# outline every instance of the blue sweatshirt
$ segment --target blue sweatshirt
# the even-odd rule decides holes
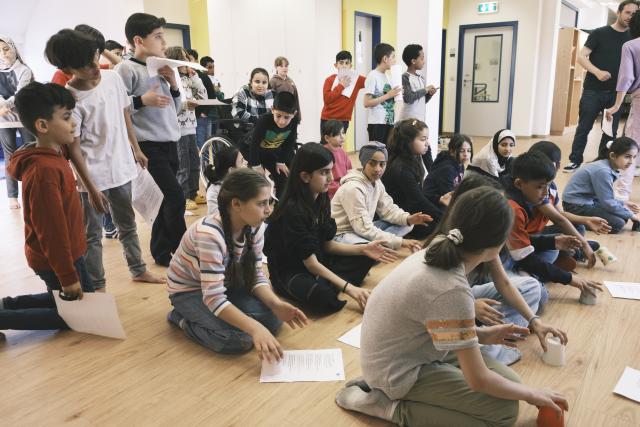
[[[613,188],[613,183],[619,177],[619,172],[611,168],[609,161],[605,159],[585,164],[576,171],[570,179],[565,188],[563,195],[563,201],[569,203],[577,205],[598,206],[603,208],[609,212],[625,220],[630,219],[634,214],[626,207],[622,201],[615,199]]]

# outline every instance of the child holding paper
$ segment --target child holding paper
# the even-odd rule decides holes
[[[190,338],[199,344],[216,352],[231,354],[243,353],[255,346],[258,356],[269,361],[279,361],[283,354],[281,345],[274,336],[283,322],[287,322],[292,328],[304,326],[308,321],[304,313],[275,295],[262,269],[262,251],[264,239],[264,229],[261,225],[271,212],[271,187],[269,182],[262,174],[247,168],[230,172],[223,183],[218,197],[219,213],[199,219],[187,230],[170,264],[168,271],[168,288],[170,301],[174,308],[168,315],[168,320],[180,328]]]
[[[93,285],[86,269],[83,256],[87,247],[83,228],[82,207],[76,191],[74,177],[65,154],[65,147],[74,142],[75,122],[71,115],[76,102],[69,91],[55,84],[44,84],[33,82],[23,88],[15,97],[15,105],[22,123],[28,131],[37,136],[35,147],[16,151],[11,158],[7,170],[10,176],[22,182],[23,194],[25,241],[25,253],[28,264],[47,285],[47,293],[4,298],[0,300],[0,330],[14,329],[29,330],[66,329],[67,325],[58,314],[52,292],[61,290],[68,299],[81,299],[84,292],[93,292]]]
[[[118,237],[123,247],[126,260],[133,280],[139,282],[164,283],[164,279],[147,271],[142,256],[132,204],[132,181],[137,175],[136,161],[144,168],[149,162],[140,149],[132,127],[129,111],[130,102],[122,80],[116,72],[99,68],[96,44],[94,40],[78,31],[64,29],[52,36],[47,42],[45,53],[49,62],[73,77],[66,85],[77,100],[72,116],[76,123],[74,143],[69,146],[70,157],[82,181],[80,194],[82,200],[88,248],[86,256],[87,269],[96,290],[103,290],[106,285],[102,256],[102,225],[103,211],[109,211],[118,230]]]

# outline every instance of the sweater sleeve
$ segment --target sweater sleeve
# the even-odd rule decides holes
[[[219,316],[219,313],[227,306],[231,304],[227,299],[226,294],[226,288],[224,284],[225,278],[224,253],[228,250],[224,242],[224,238],[220,232],[216,231],[214,237],[209,233],[196,231],[194,235],[194,244],[199,264],[201,288],[202,288],[203,302],[214,315]]]
[[[606,210],[611,213],[626,220],[630,219],[634,214],[624,206],[624,203],[616,199],[614,194],[613,187],[614,180],[610,171],[604,168],[600,168],[592,174],[589,174],[589,178],[599,204]]]
[[[621,54],[621,59],[619,68],[619,72],[617,80],[616,89],[619,92],[627,92],[633,84],[635,80],[635,76],[634,73],[635,69],[633,56],[629,46],[626,42],[622,47]]]
[[[416,91],[412,90],[410,82],[410,77],[409,73],[402,73],[403,102],[407,104],[411,104],[423,97],[425,97],[427,93],[425,88],[420,89]]]
[[[395,204],[393,200],[389,195],[384,188],[384,184],[379,180],[375,185],[383,185],[382,192],[377,204],[376,212],[381,219],[396,225],[408,225],[407,220],[410,214]]]
[[[244,89],[242,87],[234,96],[232,100],[232,116],[243,121],[250,122],[252,117],[250,113],[247,110],[247,95]]]
[[[416,181],[412,172],[405,168],[402,168],[399,173],[399,189],[404,195],[403,199],[409,204],[405,208],[410,213],[422,212],[431,216],[436,220],[441,217],[441,209],[433,204],[425,195],[420,185]]]
[[[265,224],[262,224],[259,229],[255,232],[253,250],[255,254],[256,262],[256,281],[252,289],[252,293],[257,287],[264,286],[270,286],[270,283],[266,277],[263,270],[262,265],[263,260],[264,240],[264,233],[266,228]]]
[[[330,104],[334,102],[339,99],[344,88],[342,84],[338,83],[335,88],[332,89],[332,85],[337,77],[337,75],[333,75],[328,77],[325,81],[323,88],[323,99],[325,105]]]
[[[299,117],[294,117],[292,121],[292,127],[291,131],[278,152],[278,156],[277,163],[282,165],[286,164],[287,160],[291,159],[293,156],[295,145],[297,141],[297,132]]]

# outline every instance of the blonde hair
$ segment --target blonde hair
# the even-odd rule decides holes
[[[186,52],[183,47],[177,46],[173,46],[166,49],[165,54],[166,58],[170,59],[179,60],[187,60],[187,56]]]

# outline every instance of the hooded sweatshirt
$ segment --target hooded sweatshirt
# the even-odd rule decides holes
[[[67,159],[52,149],[35,147],[16,150],[12,156],[7,169],[9,175],[22,182],[23,209],[25,237],[25,253],[29,267],[37,271],[53,271],[63,287],[79,281],[73,262],[85,254],[87,248],[84,229],[83,213],[78,194],[75,187],[75,180]]]
[[[407,225],[407,220],[410,214],[394,204],[393,199],[387,194],[383,183],[379,180],[373,183],[367,178],[361,170],[352,170],[342,178],[340,187],[335,194],[331,202],[332,217],[336,220],[337,230],[336,234],[341,234],[349,232],[354,233],[368,240],[385,240],[392,249],[399,249],[402,244],[402,237],[384,231],[374,226],[373,221],[374,216],[377,212],[380,219],[396,225]]]
[[[509,172],[510,163],[512,158],[499,155],[498,146],[501,141],[506,138],[510,138],[516,141],[515,135],[509,129],[504,129],[495,134],[491,142],[483,147],[479,153],[475,154],[469,169],[476,168],[494,177],[500,177],[504,174]]]
[[[33,81],[33,74],[30,68],[25,65],[12,39],[0,34],[0,40],[6,43],[13,51],[16,57],[15,62],[8,66],[4,62],[0,62],[0,107],[5,107],[11,110],[8,114],[0,116],[0,123],[13,122],[20,122],[14,107],[14,98],[16,93],[23,87]]]
[[[424,192],[427,198],[434,204],[439,205],[440,197],[449,192],[453,191],[461,181],[464,174],[464,166],[459,163],[448,151],[442,151],[437,156],[425,181],[424,188]]]

